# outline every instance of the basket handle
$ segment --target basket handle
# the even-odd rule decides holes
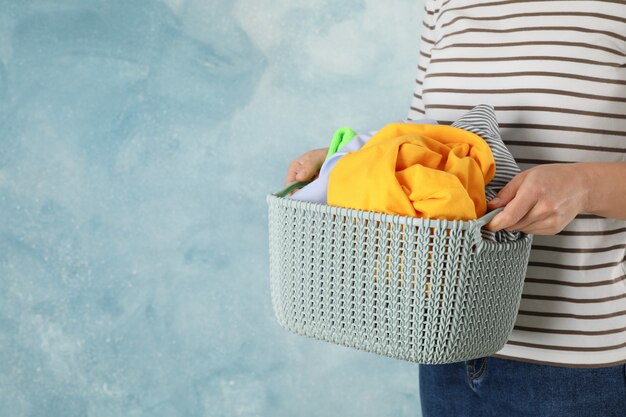
[[[504,210],[504,206],[499,208],[495,209],[484,215],[475,221],[476,226],[476,254],[480,253],[484,248],[484,246],[487,241],[483,239],[481,233],[481,229],[495,217],[499,213]]]
[[[490,222],[497,214],[504,210],[504,207],[500,207],[493,210],[487,213],[481,217],[476,220],[479,229],[480,229]]]
[[[295,182],[287,186],[282,190],[275,193],[273,195],[277,197],[284,197],[294,190],[301,188],[313,181],[301,181],[299,182]]]

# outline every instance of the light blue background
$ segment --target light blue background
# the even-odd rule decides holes
[[[417,366],[293,335],[278,326],[273,316],[269,288],[265,194],[281,188],[290,161],[307,150],[327,146],[335,128],[346,124],[358,130],[373,129],[407,115],[416,71],[423,2],[404,0],[208,0],[0,0],[0,417],[43,416],[266,416],[419,417]]]

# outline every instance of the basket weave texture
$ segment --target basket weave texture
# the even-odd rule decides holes
[[[513,327],[519,306],[532,238],[524,234],[515,242],[497,243],[481,239],[480,228],[488,221],[481,219],[466,222],[423,219],[335,207],[283,198],[271,194],[267,196],[269,215],[270,282],[273,309],[280,325],[297,334],[389,357],[425,364],[440,364],[472,359],[493,354],[503,347]]]

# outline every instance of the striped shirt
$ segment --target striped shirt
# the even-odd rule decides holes
[[[571,162],[626,162],[626,1],[472,0],[426,0],[416,87],[408,119],[431,118],[448,125],[476,104],[494,105],[504,141],[523,170],[541,164]],[[626,222],[582,213],[556,236],[535,236],[516,325],[506,345],[496,356],[541,363],[575,367],[600,367],[626,363]]]

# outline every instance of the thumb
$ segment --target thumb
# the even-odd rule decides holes
[[[489,209],[494,209],[505,206],[507,204],[514,198],[522,182],[526,172],[523,172],[518,174],[506,185],[500,191],[496,196],[487,203]]]

